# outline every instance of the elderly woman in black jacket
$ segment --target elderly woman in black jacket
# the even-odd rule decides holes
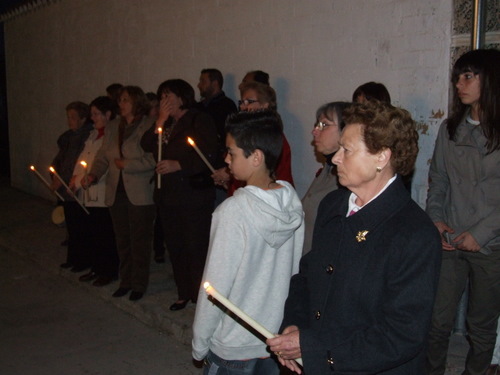
[[[66,107],[66,113],[68,128],[57,140],[58,152],[52,162],[52,166],[65,183],[69,186],[75,166],[79,156],[92,129],[92,124],[89,120],[89,109],[88,105],[79,101],[69,103]],[[68,192],[59,179],[52,175],[52,189],[58,191],[64,199],[63,205],[66,224],[68,235],[68,246],[66,262],[60,265],[63,268],[71,268],[71,272],[80,272],[86,269],[90,266],[80,255],[85,249],[88,244],[85,233],[82,229],[86,214],[75,200],[72,194]]]
[[[373,374],[422,374],[425,339],[429,328],[441,257],[439,233],[426,214],[411,198],[399,177],[412,171],[418,151],[418,135],[413,121],[407,111],[380,103],[369,103],[365,105],[356,105],[344,111],[345,126],[340,139],[340,148],[331,160],[337,165],[339,182],[347,188],[332,192],[321,202],[316,220],[311,251],[301,259],[301,272],[292,278],[289,296],[285,306],[282,335],[267,342],[283,364],[301,374],[300,370],[294,359],[302,357],[306,374],[354,373]]]

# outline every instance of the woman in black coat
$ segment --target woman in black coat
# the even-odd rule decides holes
[[[144,134],[141,144],[145,151],[151,152],[158,161],[158,127],[162,127],[162,160],[157,163],[156,172],[161,175],[161,186],[155,189],[154,198],[159,210],[167,249],[169,253],[178,290],[178,300],[169,307],[173,311],[183,309],[190,300],[196,302],[208,248],[211,219],[211,215],[214,209],[215,189],[210,170],[186,139],[190,137],[208,160],[214,165],[218,150],[218,139],[216,129],[211,116],[195,109],[194,90],[188,83],[180,79],[173,79],[163,82],[158,89],[158,96],[160,100],[160,113],[155,125]]]
[[[332,160],[337,165],[339,182],[349,190],[340,189],[327,195],[320,205],[313,235],[312,250],[301,259],[301,272],[292,278],[289,296],[286,303],[281,336],[267,341],[271,348],[279,357],[281,363],[301,374],[302,369],[292,360],[302,356],[305,374],[384,374],[419,375],[423,373],[423,360],[425,341],[429,328],[440,263],[440,235],[424,211],[411,199],[400,178],[413,169],[418,150],[418,135],[413,121],[408,112],[383,103],[369,103],[365,105],[356,105],[344,111],[345,126],[340,141],[340,148]]]

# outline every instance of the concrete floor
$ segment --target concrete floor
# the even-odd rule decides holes
[[[150,285],[144,298],[137,302],[131,302],[126,298],[112,298],[111,294],[118,286],[117,282],[101,288],[94,287],[87,283],[78,282],[78,275],[58,268],[65,260],[66,248],[59,245],[65,237],[65,229],[51,223],[52,203],[11,188],[8,181],[0,178],[0,375],[87,374],[198,374],[202,371],[193,366],[190,354],[191,326],[196,306],[192,304],[179,312],[171,312],[168,308],[177,298],[170,265],[151,263]],[[451,340],[446,375],[456,375],[461,374],[468,345],[464,337],[454,335]]]
[[[103,300],[96,297],[84,289],[71,284],[60,278],[40,269],[36,264],[22,259],[0,246],[0,374],[8,375],[51,374],[95,375],[130,374],[199,374],[201,370],[195,368],[191,362],[190,348],[172,337],[144,324],[133,317]]]

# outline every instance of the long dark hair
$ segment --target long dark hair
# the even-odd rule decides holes
[[[455,140],[456,130],[463,119],[470,105],[463,104],[458,96],[456,85],[461,74],[469,72],[479,76],[480,87],[479,110],[479,115],[480,125],[487,139],[486,146],[489,153],[490,153],[500,148],[500,51],[495,49],[480,49],[467,52],[458,59],[454,65],[452,73],[453,94],[453,98],[451,114],[447,121],[447,129],[451,140]]]

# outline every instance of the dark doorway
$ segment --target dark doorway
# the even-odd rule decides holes
[[[10,178],[10,161],[9,142],[8,119],[7,101],[6,76],[6,67],[4,29],[4,22],[0,22],[0,176]],[[6,14],[10,11],[23,4],[29,3],[31,1],[21,0],[2,0],[0,3],[0,15]]]

